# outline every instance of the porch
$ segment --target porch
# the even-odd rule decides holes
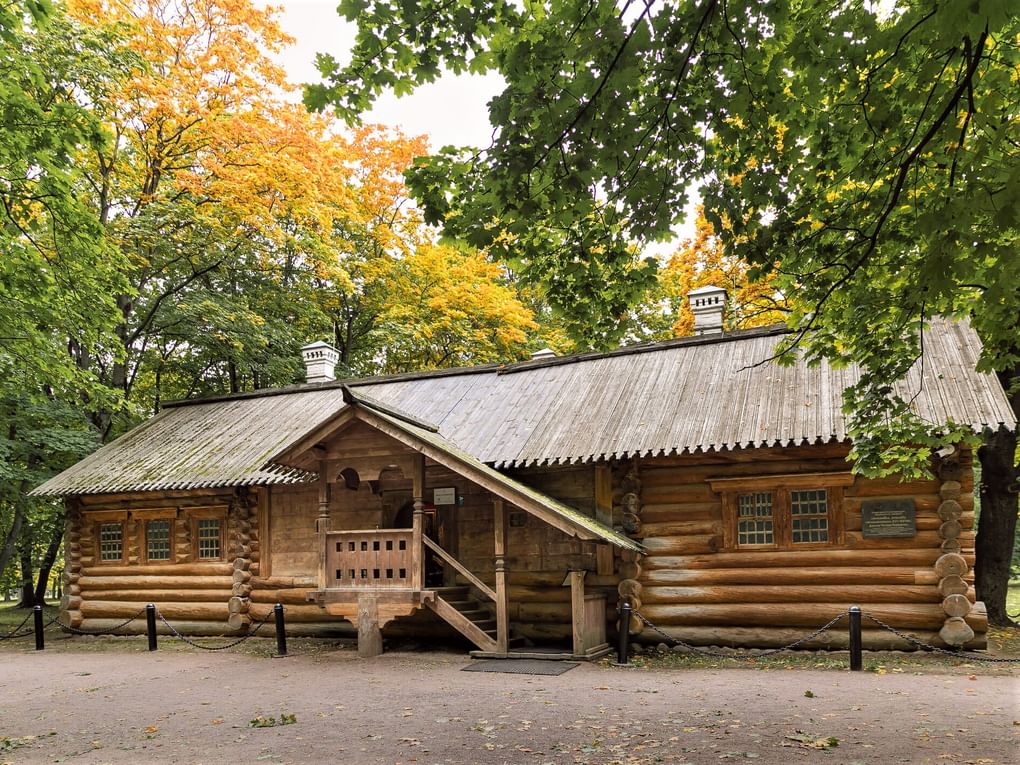
[[[316,523],[318,566],[316,586],[306,597],[331,616],[349,620],[357,627],[360,656],[373,656],[382,651],[382,629],[391,621],[427,609],[456,630],[487,656],[514,656],[512,616],[528,607],[539,608],[549,600],[549,590],[534,588],[523,597],[537,603],[511,602],[509,582],[511,553],[520,561],[541,557],[548,587],[570,586],[570,647],[563,655],[585,659],[607,651],[605,593],[586,587],[585,570],[598,568],[603,577],[613,578],[613,546],[637,549],[638,544],[600,521],[491,468],[446,442],[433,427],[347,390],[347,407],[330,423],[317,429],[271,461],[317,471],[319,499]],[[334,501],[333,491],[370,483],[383,495],[384,476],[393,473],[410,479],[401,516],[392,509],[375,514],[377,528],[349,528],[360,514],[345,512],[342,503]],[[441,471],[473,496],[470,518],[454,505],[441,508],[426,503],[427,490],[435,501],[436,485],[426,486],[426,468]],[[514,550],[510,550],[510,515],[515,517]],[[570,548],[558,553],[546,548]]]
[[[424,532],[425,504],[416,500],[411,529],[319,530],[322,554],[318,588],[306,596],[332,616],[350,620],[358,630],[358,655],[368,657],[382,653],[382,630],[389,621],[427,608],[476,646],[475,655],[501,659],[522,655],[523,640],[513,637],[510,613],[507,555],[507,510],[502,500],[493,500],[494,525],[495,581],[492,588]],[[599,657],[610,651],[606,636],[606,595],[600,592],[585,591],[585,570],[567,572],[563,584],[571,588],[572,646],[556,654],[557,658],[590,659]],[[433,570],[442,565],[451,584],[426,580],[426,568],[431,562]]]

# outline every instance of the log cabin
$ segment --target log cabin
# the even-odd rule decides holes
[[[639,620],[620,626],[616,608],[622,597],[666,634],[696,645],[775,648],[800,638],[854,603],[885,623],[938,645],[984,648],[988,620],[974,590],[974,456],[966,444],[948,444],[932,457],[930,479],[867,479],[852,473],[841,395],[859,374],[853,367],[770,362],[783,327],[722,332],[725,290],[705,287],[691,294],[699,334],[689,338],[562,357],[546,351],[520,363],[346,380],[333,379],[337,352],[325,342],[304,347],[307,383],[279,389],[170,403],[156,416],[40,486],[34,494],[66,498],[64,622],[85,631],[114,627],[150,601],[180,630],[194,635],[244,634],[268,618],[274,603],[284,603],[290,635],[357,636],[360,655],[379,654],[384,635],[436,638],[459,633],[483,656],[507,656],[552,643],[563,656],[590,658],[608,652],[607,636],[624,627],[639,641],[662,641]],[[967,423],[976,431],[1017,426],[997,378],[975,371],[980,343],[967,323],[934,319],[926,332],[925,359],[897,387],[927,421]],[[866,619],[863,643],[870,649],[914,647]],[[817,635],[805,648],[845,648],[846,629]],[[132,622],[122,632],[144,631],[144,622]]]

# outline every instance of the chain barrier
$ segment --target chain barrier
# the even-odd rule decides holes
[[[57,623],[62,629],[76,635],[91,636],[97,636],[110,635],[141,617],[145,612],[145,606],[138,612],[121,623],[112,627],[96,631],[84,630],[59,622],[56,617],[48,624]]]
[[[802,637],[787,645],[777,648],[756,652],[735,653],[731,652],[725,653],[711,650],[692,645],[680,639],[666,633],[647,619],[644,615],[637,611],[632,611],[633,615],[637,617],[642,623],[675,646],[680,646],[693,653],[720,658],[745,659],[753,659],[765,657],[792,650],[824,633],[847,615],[847,611],[840,612],[828,622],[813,632]]]
[[[9,634],[0,636],[0,641],[15,639],[28,636],[34,633],[34,628],[28,630],[22,633],[18,634],[25,625],[33,616],[33,611],[29,610],[22,622]]]
[[[968,653],[958,650],[945,649],[925,642],[914,636],[903,632],[888,624],[867,612],[862,612],[863,616],[887,631],[926,651],[945,655],[960,659],[994,663],[1020,663],[1020,658],[1009,658],[991,657]]]
[[[271,609],[264,618],[259,622],[255,628],[236,640],[220,646],[208,646],[197,642],[178,632],[162,614],[157,607],[156,612],[157,616],[174,636],[184,642],[196,648],[209,651],[219,651],[228,649],[236,646],[255,636],[258,631],[275,615]]]

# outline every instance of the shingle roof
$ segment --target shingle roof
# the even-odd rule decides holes
[[[478,460],[500,469],[531,465],[765,446],[782,446],[846,440],[846,420],[841,410],[843,390],[858,379],[857,369],[796,363],[786,368],[768,360],[781,333],[758,330],[720,338],[691,338],[609,352],[526,362],[508,367],[489,367],[347,381],[357,391],[436,426],[441,437]],[[34,493],[48,495],[174,489],[296,482],[308,477],[298,471],[268,467],[265,460],[344,409],[341,383],[328,383],[196,402],[180,402],[39,487]],[[981,345],[969,325],[934,319],[925,337],[925,361],[896,386],[920,416],[938,425],[951,420],[976,429],[1017,426],[1008,402],[996,378],[974,371]]]
[[[545,519],[574,536],[584,539],[606,541],[619,547],[638,551],[643,548],[637,542],[588,516],[578,510],[503,474],[453,445],[426,424],[382,406],[367,398],[358,398],[353,394],[350,402],[361,411],[355,414],[370,423],[374,421],[382,427],[389,426],[391,435],[398,433],[404,436],[403,441],[413,445],[433,460],[484,486],[498,496],[529,512]]]

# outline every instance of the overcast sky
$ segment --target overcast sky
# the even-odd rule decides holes
[[[382,96],[373,110],[363,119],[367,122],[376,122],[399,128],[409,135],[428,134],[433,149],[448,145],[488,146],[491,135],[486,106],[487,101],[500,90],[501,79],[497,76],[460,76],[446,75],[435,84],[419,88],[414,94],[399,99],[391,95]],[[317,82],[320,78],[314,64],[315,53],[328,52],[342,63],[346,63],[355,38],[356,26],[346,22],[336,13],[337,0],[284,0],[278,18],[282,26],[297,41],[279,59],[293,83]]]
[[[399,99],[391,95],[381,96],[372,111],[363,117],[365,122],[375,122],[398,128],[408,135],[427,134],[433,149],[448,145],[486,147],[490,143],[492,129],[488,120],[487,101],[502,89],[502,79],[496,75],[479,76],[447,74],[434,84],[419,88],[411,95]],[[356,26],[343,20],[336,11],[337,0],[283,0],[274,4],[282,7],[277,17],[285,31],[297,41],[278,58],[293,83],[315,82],[320,79],[314,64],[315,53],[329,52],[342,64],[347,63],[356,32]],[[687,222],[674,230],[683,238],[693,234],[693,202],[688,208]],[[661,256],[674,250],[675,244],[655,244],[646,248],[646,253]],[[256,0],[262,6],[275,3]]]

